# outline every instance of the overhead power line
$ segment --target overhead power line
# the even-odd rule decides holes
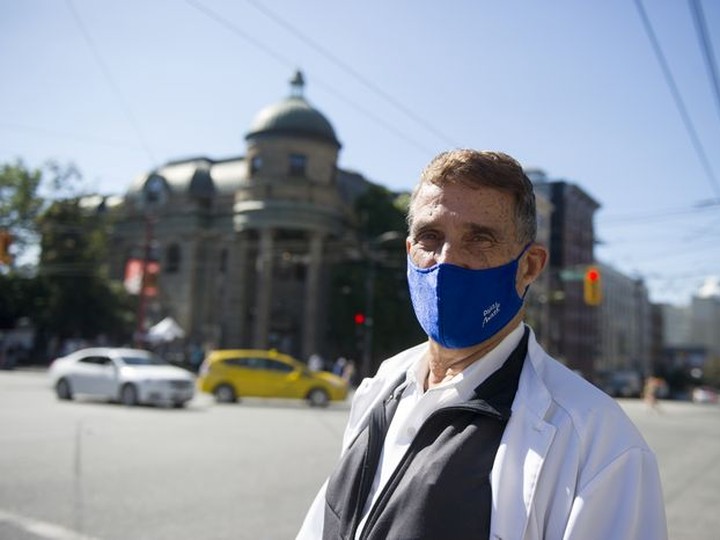
[[[667,219],[690,214],[696,214],[701,212],[705,212],[709,210],[717,210],[720,205],[720,201],[715,202],[699,204],[688,207],[660,210],[656,212],[641,214],[635,212],[631,214],[611,216],[604,218],[599,218],[603,226],[621,224],[643,222]]]
[[[107,65],[104,61],[90,34],[87,30],[79,14],[74,5],[73,0],[66,0],[69,9],[72,14],[81,33],[100,70],[114,94],[121,108],[135,132],[142,147],[148,156],[152,164],[156,163],[154,156],[132,111],[115,81]]]
[[[667,261],[666,268],[673,265],[677,265],[684,267],[688,265],[688,257],[696,257],[700,255],[706,255],[711,246],[705,245],[687,245],[684,250],[675,248],[669,251],[666,245],[662,249],[648,252],[639,252],[637,248],[628,253],[628,257],[647,263],[659,260]],[[709,261],[706,256],[703,259],[703,263],[708,263],[713,264],[713,261]],[[694,259],[690,265],[693,269],[697,267]]]
[[[720,81],[718,76],[717,67],[712,46],[710,42],[705,19],[700,0],[690,0],[690,6],[699,40],[701,49],[711,83],[718,111],[720,118]]]
[[[268,55],[281,64],[293,69],[297,67],[297,63],[284,56],[251,35],[215,11],[194,0],[185,0],[186,3],[208,17],[226,28],[236,35]],[[336,85],[324,82],[321,77],[314,77],[313,81],[328,92],[344,102],[365,116],[417,149],[424,153],[433,153],[432,149],[420,142],[410,137],[396,126],[336,90]],[[320,46],[310,45],[316,47]]]
[[[450,146],[460,146],[452,138],[443,133],[420,116],[393,97],[377,85],[365,77],[335,55],[303,33],[296,27],[292,25],[275,12],[270,9],[266,5],[255,0],[246,0],[249,4],[288,31],[344,71],[403,114]]]
[[[674,101],[684,123],[692,144],[705,171],[715,195],[720,198],[720,186],[706,155],[703,147],[699,139],[693,123],[687,111],[671,71],[654,32],[653,28],[644,8],[641,0],[635,0],[635,4],[637,8],[647,36],[650,42],[655,55],[660,65],[663,75],[672,95]]]

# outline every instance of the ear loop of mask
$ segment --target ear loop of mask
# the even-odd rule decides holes
[[[529,248],[533,243],[532,240],[531,242],[527,243],[521,252],[516,259],[515,259],[518,264],[518,268],[519,266],[519,262],[523,255],[527,252]],[[526,285],[523,293],[521,297],[522,300],[524,301],[530,286],[530,284]]]

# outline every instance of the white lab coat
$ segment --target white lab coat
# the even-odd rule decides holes
[[[613,399],[547,355],[531,333],[528,345],[528,358],[523,367],[512,412],[496,456],[491,476],[493,498],[490,538],[494,540],[638,540],[666,540],[667,532],[662,492],[656,459],[638,431]],[[356,392],[343,441],[343,452],[364,426],[375,403],[386,395],[397,378],[424,352],[427,345],[423,344],[407,350],[384,362],[375,377],[364,380]],[[318,540],[322,538],[325,501],[324,484],[311,506],[296,540]]]

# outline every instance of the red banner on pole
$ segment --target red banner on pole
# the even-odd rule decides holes
[[[160,267],[159,263],[155,261],[148,261],[145,265],[142,259],[134,258],[127,261],[125,269],[124,284],[126,291],[130,294],[138,295],[144,286],[143,295],[147,297],[155,297],[158,293],[158,278]]]

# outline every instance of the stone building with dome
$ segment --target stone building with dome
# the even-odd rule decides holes
[[[153,285],[153,296],[142,301],[140,318],[145,327],[169,315],[185,330],[187,341],[219,348],[276,348],[305,359],[316,351],[322,354],[327,320],[328,270],[333,264],[350,255],[357,244],[352,202],[371,185],[362,175],[338,168],[338,154],[342,146],[330,121],[304,98],[304,78],[299,71],[292,80],[290,96],[259,111],[247,132],[245,154],[227,159],[193,158],[173,161],[138,177],[128,190],[113,231],[112,276],[121,279],[130,260],[157,261],[159,270]]]

